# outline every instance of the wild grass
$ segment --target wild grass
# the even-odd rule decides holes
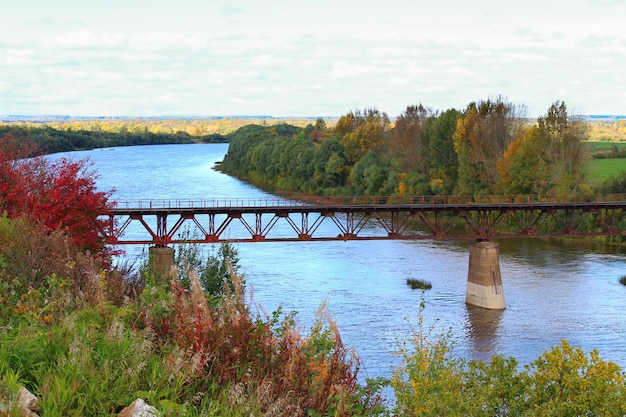
[[[231,294],[218,306],[210,306],[195,285],[187,291],[173,278],[170,290],[148,286],[136,304],[123,307],[101,305],[70,312],[51,323],[34,320],[32,315],[19,315],[11,319],[12,325],[0,334],[0,369],[11,369],[19,375],[19,382],[40,398],[39,411],[46,416],[84,415],[91,416],[118,412],[138,397],[171,415],[206,415],[207,407],[214,409],[214,415],[302,415],[305,409],[323,414],[329,409],[337,410],[336,415],[351,415],[348,411],[360,403],[356,396],[358,359],[351,350],[343,346],[337,327],[324,310],[320,310],[317,322],[308,336],[301,335],[292,319],[280,320],[277,314],[272,321],[252,315],[243,299],[243,289],[235,282],[238,294]]]

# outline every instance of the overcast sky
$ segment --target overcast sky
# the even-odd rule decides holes
[[[527,105],[529,117],[543,115],[554,101],[564,100],[570,110],[580,114],[626,114],[626,0],[529,0],[514,2],[490,0],[459,1],[443,0],[313,0],[230,0],[5,0],[0,8],[0,114],[94,116],[238,115],[307,116],[339,116],[355,109],[376,108],[394,117],[404,112],[407,106],[420,103],[435,110],[462,109],[471,102],[501,95],[516,104]]]

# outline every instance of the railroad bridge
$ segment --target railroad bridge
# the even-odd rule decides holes
[[[564,196],[544,195],[472,197],[470,196],[356,197],[287,199],[283,198],[259,199],[197,199],[117,201],[109,211],[100,214],[106,226],[103,232],[108,244],[149,244],[152,260],[166,269],[173,264],[173,249],[167,245],[182,243],[255,242],[401,239],[412,240],[445,239],[460,239],[471,240],[466,303],[490,309],[505,309],[504,298],[499,265],[499,244],[493,239],[571,236],[626,236],[626,195],[595,196],[573,195]],[[195,233],[181,233],[188,225]]]

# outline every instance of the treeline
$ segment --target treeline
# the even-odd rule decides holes
[[[588,124],[581,119],[568,114],[565,102],[555,102],[537,121],[526,118],[524,106],[518,106],[499,98],[470,103],[463,111],[454,109],[438,112],[422,105],[410,106],[392,123],[386,114],[376,109],[356,110],[342,116],[331,129],[320,119],[305,128],[282,125],[267,127],[255,125],[246,126],[228,135],[231,147],[222,164],[222,170],[267,188],[319,195],[479,195],[484,194],[593,193],[586,180]]]
[[[184,118],[139,117],[135,118],[113,117],[79,118],[52,116],[44,117],[18,118],[14,120],[6,120],[6,124],[24,127],[40,127],[44,125],[60,131],[86,131],[119,134],[137,134],[142,135],[146,133],[161,135],[172,135],[183,132],[200,141],[204,138],[209,138],[216,134],[222,136],[233,132],[239,128],[249,124],[257,124],[269,126],[277,124],[288,123],[295,126],[304,127],[315,121],[315,118],[277,118],[269,116],[245,116]],[[328,123],[332,123],[337,118],[327,118]]]
[[[626,141],[626,118],[618,117],[619,118],[601,119],[597,119],[591,118],[590,128],[591,127],[590,135],[591,140],[613,142],[622,142]]]
[[[172,134],[164,133],[153,133],[147,130],[140,133],[124,132],[118,133],[103,131],[79,130],[61,130],[46,126],[36,126],[0,125],[0,138],[8,135],[23,139],[35,144],[39,153],[51,153],[110,147],[123,146],[165,144],[186,144],[195,142],[216,143],[223,143],[227,140],[225,136],[218,134],[212,134],[199,137],[193,137],[187,133],[180,131]]]

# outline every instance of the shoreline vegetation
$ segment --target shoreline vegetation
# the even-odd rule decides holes
[[[496,192],[626,192],[626,175],[595,181],[587,169],[590,154],[604,155],[593,162],[625,157],[619,140],[596,148],[589,142],[592,126],[568,115],[564,103],[556,103],[534,123],[523,118],[516,107],[500,98],[470,104],[466,109],[437,112],[415,105],[393,121],[375,109],[351,112],[335,120],[306,120],[302,127],[284,121],[236,124],[227,120],[232,131],[208,132],[199,121],[185,120],[190,130],[168,120],[125,120],[126,128],[114,120],[81,120],[62,125],[0,124],[0,303],[0,415],[87,416],[116,416],[132,403],[148,404],[166,416],[361,416],[570,415],[621,416],[626,414],[626,373],[615,363],[602,360],[598,351],[586,352],[563,341],[523,367],[513,358],[495,356],[489,362],[467,361],[452,354],[453,336],[423,322],[423,313],[411,327],[413,336],[398,348],[399,364],[387,377],[359,382],[359,354],[343,345],[339,330],[322,302],[314,325],[305,332],[298,328],[296,316],[279,310],[261,316],[252,312],[236,249],[228,243],[205,250],[193,245],[177,246],[175,271],[165,276],[145,265],[111,265],[112,255],[95,234],[98,229],[94,214],[107,203],[105,194],[96,192],[94,175],[82,162],[50,165],[34,154],[130,144],[230,142],[229,152],[218,169],[285,195],[394,195],[452,193],[484,195]],[[394,403],[386,401],[383,390],[393,390]],[[120,128],[117,132],[107,131],[109,123]],[[622,119],[612,121],[620,133]],[[19,402],[30,391],[26,407]],[[165,126],[172,131],[159,131],[154,125]]]
[[[48,152],[64,152],[102,147],[125,146],[133,143],[133,134],[137,145],[156,144],[168,138],[173,143],[212,143],[222,143],[228,140],[228,135],[245,126],[252,125],[268,126],[283,124],[304,128],[321,120],[330,128],[334,127],[340,117],[284,117],[258,116],[188,117],[80,117],[58,116],[0,116],[0,134],[28,135],[32,139],[60,135],[65,132],[78,136],[78,140],[67,139],[51,140],[51,142],[60,142],[61,146],[54,147]],[[626,116],[587,116],[582,118],[589,126],[589,139],[591,152],[595,154],[613,150],[614,146],[622,147],[622,143],[626,144]],[[152,141],[149,135],[139,141],[141,135],[152,134]],[[96,141],[88,137],[96,135]],[[84,134],[88,138],[79,138]]]

